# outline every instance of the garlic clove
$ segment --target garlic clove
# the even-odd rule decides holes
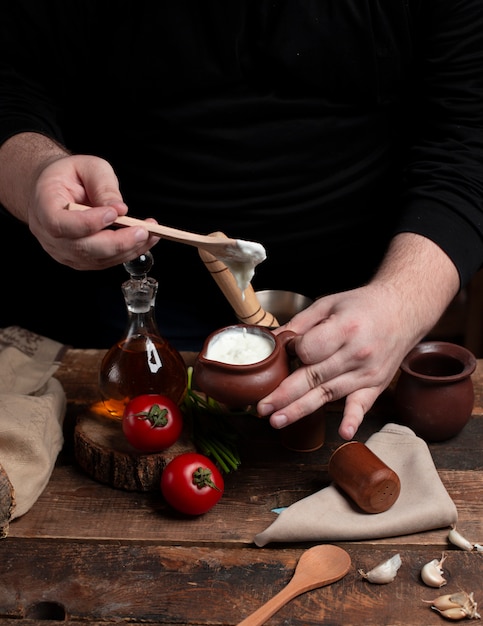
[[[386,584],[394,580],[402,563],[400,555],[399,553],[380,563],[375,567],[366,573],[361,569],[358,570],[359,574],[365,579],[372,583],[379,584]]]
[[[443,573],[442,565],[448,556],[443,552],[440,560],[435,559],[425,564],[421,570],[421,578],[426,585],[437,588],[441,587],[447,584],[447,580],[443,577]]]
[[[469,594],[465,594],[467,597],[466,601],[463,607],[467,612],[469,619],[481,619],[481,615],[477,611],[477,603],[474,599],[474,591]]]
[[[481,619],[477,611],[477,604],[474,600],[474,596],[473,591],[469,594],[463,591],[454,593],[441,595],[429,601],[422,600],[426,603],[431,604],[431,608],[439,612],[444,616],[450,619],[461,619],[461,612],[453,611],[446,615],[445,612],[451,609],[462,609],[467,617],[470,619]]]
[[[474,599],[474,593],[472,592],[469,594],[463,591],[442,595],[430,601],[423,601],[431,604],[431,608],[439,613],[447,619],[456,621],[466,617],[469,619],[482,619],[477,610],[477,604]]]
[[[432,600],[424,600],[423,602],[433,605],[430,607],[441,611],[451,608],[460,608],[464,606],[467,601],[468,596],[465,592],[459,592],[454,594],[445,594],[437,597]]]
[[[475,545],[464,537],[457,531],[455,526],[452,527],[448,534],[448,540],[454,545],[464,550],[468,551],[472,551]]]
[[[462,607],[454,608],[449,608],[444,610],[440,610],[433,606],[431,608],[433,609],[446,618],[450,620],[458,621],[459,620],[464,619],[468,617],[467,613]]]

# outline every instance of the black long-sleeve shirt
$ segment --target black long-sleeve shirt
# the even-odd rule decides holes
[[[254,288],[287,288],[313,297],[359,285],[371,277],[393,233],[410,230],[433,239],[454,260],[463,285],[483,263],[483,3],[480,0],[4,0],[0,9],[0,143],[19,131],[37,131],[56,138],[74,153],[98,154],[113,163],[132,216],[155,216],[161,223],[206,234],[219,229],[231,237],[261,241],[269,258],[256,269]],[[155,264],[152,274],[160,281],[160,326],[172,315],[185,329],[204,321],[190,319],[189,302],[198,301],[199,315],[206,317],[199,334],[231,322],[227,304],[193,249],[163,241],[154,248]],[[79,293],[99,299],[95,309],[114,319],[114,300],[120,299],[120,282],[128,277],[122,269],[83,273],[56,267],[37,249],[27,233],[18,233],[23,251],[35,252],[43,261],[32,264],[32,271],[57,272],[62,300],[47,307],[46,320],[56,311],[79,305]],[[86,315],[92,315],[86,345],[111,341],[100,321],[102,339],[96,340],[93,328],[99,323],[87,304]],[[1,237],[11,241],[16,225],[3,225]]]

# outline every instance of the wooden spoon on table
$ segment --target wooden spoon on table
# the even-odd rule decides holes
[[[272,598],[253,613],[237,625],[240,626],[261,626],[275,613],[290,600],[303,593],[338,581],[348,573],[351,565],[351,560],[349,554],[341,548],[333,545],[318,545],[307,550],[301,555],[292,578],[286,586]]]
[[[119,216],[113,223],[120,226],[141,226],[153,234],[169,240],[205,249],[219,259],[227,263],[249,263],[256,265],[264,260],[266,256],[263,246],[259,243],[225,237],[215,237],[203,235],[170,227],[127,216]],[[69,203],[66,208],[70,210],[86,210],[92,207],[74,203]]]

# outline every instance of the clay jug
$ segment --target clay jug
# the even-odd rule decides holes
[[[212,398],[232,409],[244,408],[251,405],[256,405],[258,401],[275,389],[290,372],[290,356],[287,350],[288,343],[296,335],[291,331],[285,331],[275,336],[268,328],[256,325],[238,324],[219,329],[208,336],[194,363],[193,376],[196,387]],[[210,351],[216,342],[223,342],[227,336],[233,337],[233,333],[240,335],[240,342],[243,337],[261,341],[268,355],[254,362],[236,363],[226,362],[225,358],[214,358],[210,356]]]

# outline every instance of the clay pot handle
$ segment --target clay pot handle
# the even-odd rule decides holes
[[[277,339],[282,347],[285,347],[288,352],[291,348],[291,345],[293,345],[293,339],[298,335],[293,331],[289,330],[285,330],[277,335]],[[293,352],[293,346],[292,349]]]
[[[296,356],[295,348],[294,344],[294,340],[298,335],[294,331],[286,330],[277,335],[277,340],[280,344],[283,349],[284,347],[290,357]]]

